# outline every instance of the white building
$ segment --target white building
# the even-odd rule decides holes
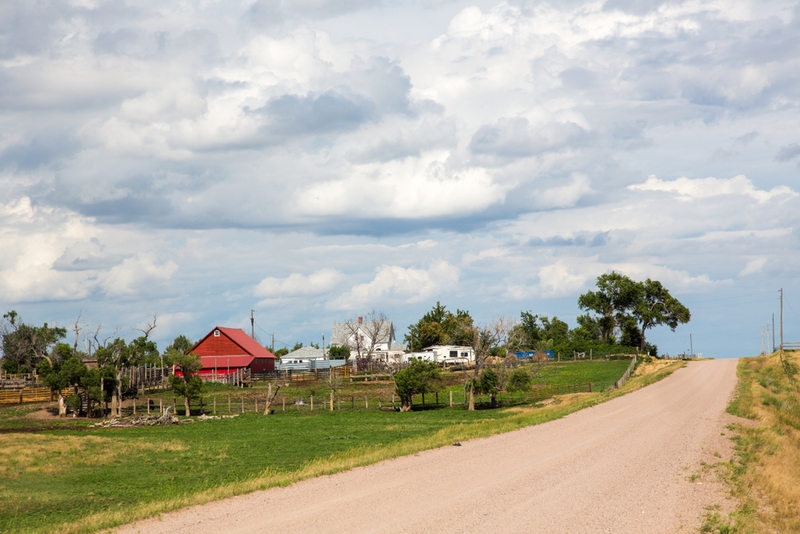
[[[406,344],[395,343],[395,333],[392,321],[363,321],[360,316],[357,322],[339,323],[333,323],[331,339],[331,345],[350,347],[350,359],[370,357],[374,360],[389,363],[401,358],[406,349]]]

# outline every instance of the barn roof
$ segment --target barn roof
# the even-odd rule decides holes
[[[249,336],[241,329],[222,327],[218,326],[213,329],[203,338],[195,344],[189,352],[192,352],[208,338],[213,335],[214,331],[218,330],[241,348],[244,353],[254,357],[263,358],[277,358],[272,353]]]

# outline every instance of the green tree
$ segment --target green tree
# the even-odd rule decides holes
[[[577,317],[578,326],[570,331],[569,336],[570,340],[574,343],[583,343],[602,340],[602,330],[598,320],[588,314],[584,314]]]
[[[3,370],[10,373],[29,373],[34,371],[43,359],[49,359],[49,353],[51,349],[58,341],[66,336],[66,329],[61,327],[50,327],[46,322],[42,327],[32,326],[24,323],[17,312],[12,310],[4,315],[0,333],[2,333],[2,349],[3,353],[2,364]]]
[[[621,328],[628,313],[636,304],[641,291],[641,286],[626,276],[613,271],[597,277],[597,291],[590,291],[580,296],[578,300],[579,309],[596,313],[596,322],[600,328],[602,343],[608,343],[616,328]]]
[[[488,394],[490,397],[490,404],[491,408],[497,407],[497,395],[500,390],[500,381],[497,373],[492,367],[485,367],[475,385],[475,391],[482,394]]]
[[[114,388],[112,398],[111,413],[112,417],[120,417],[121,415],[123,392],[123,378],[126,370],[134,364],[132,353],[127,343],[121,338],[116,338],[115,340],[100,347],[95,352],[95,358],[97,359],[99,367],[108,371],[113,378]],[[101,389],[105,389],[105,374],[101,374]]]
[[[200,397],[204,385],[202,379],[196,374],[202,367],[199,356],[194,353],[176,355],[176,365],[180,366],[181,376],[174,375],[169,378],[175,394],[184,398],[186,416],[190,416],[190,401]]]
[[[347,360],[350,356],[350,350],[347,346],[331,345],[328,349],[328,358],[332,360]]]
[[[514,343],[514,350],[536,350],[543,342],[552,346],[568,342],[570,333],[568,324],[554,316],[552,320],[545,316],[539,316],[531,313],[522,311],[519,323],[513,329],[510,338]]]
[[[640,350],[645,350],[645,333],[647,329],[655,326],[668,325],[673,332],[678,325],[688,323],[691,317],[690,310],[672,296],[666,288],[658,281],[654,281],[648,278],[645,282],[640,284],[640,292],[632,314],[641,326]]]
[[[529,391],[531,384],[531,375],[522,369],[516,368],[508,375],[506,389],[511,392],[522,391]]]
[[[409,326],[409,332],[404,339],[412,351],[418,351],[433,345],[444,345],[449,344],[466,346],[470,344],[472,337],[473,320],[468,312],[460,309],[454,314],[448,311],[445,306],[438,301],[435,306],[419,320],[416,324]]]
[[[190,351],[194,344],[189,338],[182,334],[173,339],[172,343],[166,348],[163,354],[163,364],[168,367],[174,364],[173,358],[176,353],[184,354]]]
[[[287,347],[283,347],[278,349],[274,352],[275,357],[279,359],[283,356],[287,355],[289,353],[289,349]]]
[[[439,367],[433,362],[429,362],[418,359],[412,359],[408,367],[393,374],[393,378],[397,394],[400,398],[401,406],[401,412],[410,411],[412,407],[412,402],[413,396],[417,394],[434,393],[440,389],[441,375]]]
[[[80,385],[84,376],[88,371],[86,365],[82,363],[79,359],[72,356],[72,349],[68,345],[61,343],[64,346],[60,352],[66,352],[67,356],[64,358],[53,358],[52,364],[47,360],[43,360],[40,365],[38,371],[44,383],[52,390],[57,392],[58,396],[59,416],[66,416],[66,406],[64,401],[63,390],[67,388]]]

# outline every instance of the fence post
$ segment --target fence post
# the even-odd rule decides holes
[[[454,391],[450,390],[450,402],[449,404],[452,409],[453,406],[453,392]]]
[[[310,410],[313,411],[314,407],[314,399],[313,395],[310,395]]]
[[[244,413],[244,399],[245,398],[241,397],[241,413]]]
[[[365,406],[367,410],[369,406],[368,401],[368,397],[366,393],[365,395]]]
[[[217,411],[216,406],[216,397],[215,395],[213,402],[213,412],[215,415]]]
[[[231,404],[231,398],[229,394],[228,399],[228,409],[229,413],[232,413]]]
[[[159,403],[160,413],[164,414],[163,413],[163,399],[159,399]]]

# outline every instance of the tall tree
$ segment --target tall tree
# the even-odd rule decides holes
[[[578,300],[579,308],[586,311],[595,312],[597,323],[602,331],[602,343],[608,343],[616,328],[621,328],[625,317],[635,305],[641,291],[641,286],[626,276],[613,271],[609,273],[603,274],[597,277],[597,291],[590,291],[580,296]]]
[[[116,338],[113,342],[106,342],[95,351],[95,357],[98,362],[98,366],[103,369],[108,369],[113,376],[114,384],[114,391],[112,396],[111,417],[120,417],[121,413],[123,392],[123,381],[125,370],[133,364],[131,351],[124,339],[120,338]],[[101,389],[104,389],[105,374],[101,374]]]
[[[175,354],[175,364],[179,366],[182,376],[178,376],[174,375],[169,378],[175,394],[184,398],[186,416],[190,416],[190,401],[199,397],[202,392],[203,386],[203,380],[196,374],[202,367],[199,356],[194,353],[187,354]]]
[[[411,410],[413,396],[417,394],[434,393],[440,389],[441,375],[440,370],[437,364],[433,362],[424,361],[419,359],[412,359],[408,367],[392,374],[395,385],[396,394],[400,397],[401,405],[400,411],[405,412]]]
[[[641,290],[636,304],[632,313],[641,326],[640,350],[645,350],[645,331],[650,328],[661,325],[668,325],[673,332],[678,325],[688,323],[691,317],[690,310],[672,296],[666,288],[658,281],[654,281],[648,278],[645,282],[640,284]]]
[[[73,356],[71,347],[61,342],[53,351],[51,360],[53,364],[48,360],[43,360],[38,369],[40,375],[46,385],[58,394],[59,416],[66,416],[66,406],[64,400],[63,390],[66,388],[79,385],[87,371],[86,365],[82,363],[79,359]]]
[[[408,344],[412,351],[419,351],[433,345],[445,345],[449,344],[467,346],[471,344],[473,324],[473,320],[468,311],[458,309],[455,314],[448,311],[444,305],[437,301],[436,305],[415,324],[409,327],[409,332],[403,340]]]
[[[46,323],[41,327],[29,325],[23,322],[18,313],[12,310],[4,315],[0,333],[2,333],[2,347],[3,353],[2,366],[5,371],[11,373],[24,373],[33,372],[44,358],[49,360],[49,353],[51,349],[58,341],[66,336],[66,329],[61,327],[51,327]]]
[[[532,313],[521,311],[520,321],[511,333],[510,337],[514,342],[515,348],[526,350],[536,349],[544,343],[550,347],[556,345],[565,343],[569,341],[569,328],[567,323],[559,319],[555,316],[551,319],[546,316],[539,316]]]

